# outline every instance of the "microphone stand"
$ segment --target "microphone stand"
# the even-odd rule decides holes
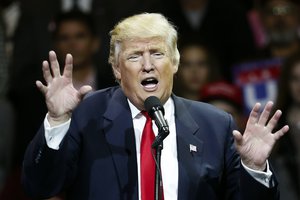
[[[161,152],[163,148],[163,142],[162,140],[159,144],[154,147],[153,147],[156,151],[155,160],[156,158],[155,173],[155,189],[154,194],[155,199],[153,200],[161,200],[162,198],[162,191],[161,186],[162,188],[161,169],[160,170],[161,162]]]

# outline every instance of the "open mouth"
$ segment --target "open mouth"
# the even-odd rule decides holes
[[[156,78],[150,77],[152,78],[147,78],[143,80],[142,81],[141,83],[146,90],[153,90],[157,87],[158,81]]]

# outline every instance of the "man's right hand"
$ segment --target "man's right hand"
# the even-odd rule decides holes
[[[66,54],[65,65],[62,76],[61,74],[58,61],[54,51],[49,51],[49,61],[43,61],[43,75],[46,82],[46,86],[40,81],[36,81],[36,84],[39,90],[44,94],[46,103],[48,110],[48,120],[51,126],[59,125],[69,120],[71,116],[73,110],[79,103],[84,96],[86,94],[92,90],[91,86],[87,85],[83,86],[77,91],[73,86],[72,80],[73,60],[71,54]]]

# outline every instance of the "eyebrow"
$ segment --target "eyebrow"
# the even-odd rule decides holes
[[[159,51],[166,52],[166,48],[161,45],[150,45],[152,46],[148,46],[147,45],[146,50],[153,51]],[[134,47],[132,48],[128,48],[123,52],[126,54],[136,53],[145,51],[145,48],[138,47]]]

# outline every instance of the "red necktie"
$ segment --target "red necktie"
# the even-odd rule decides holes
[[[141,199],[144,200],[154,200],[155,176],[155,162],[152,153],[152,148],[151,146],[155,138],[155,136],[152,127],[152,120],[148,114],[148,113],[143,111],[142,113],[146,118],[146,122],[142,135],[140,150],[141,154],[140,153],[141,175]]]

